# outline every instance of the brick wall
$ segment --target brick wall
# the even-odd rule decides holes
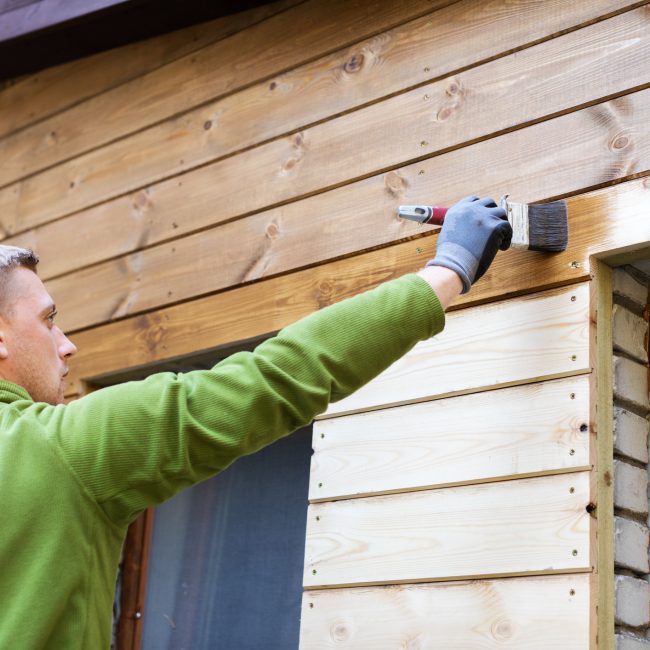
[[[648,292],[648,276],[633,267],[615,269],[614,279],[613,337],[614,345],[614,479],[615,532],[616,650],[650,650],[650,583],[648,509],[648,473],[649,469],[648,442],[648,356],[647,345],[648,329],[647,314]]]

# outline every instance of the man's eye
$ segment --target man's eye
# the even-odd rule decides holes
[[[54,323],[54,320],[57,314],[57,312],[54,312],[47,316],[47,320],[51,323]]]

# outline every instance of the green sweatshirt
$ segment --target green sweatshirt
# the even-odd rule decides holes
[[[182,489],[218,473],[242,455],[249,454],[304,425],[326,409],[328,403],[349,395],[407,352],[416,343],[442,330],[445,316],[437,298],[426,282],[416,275],[408,275],[308,316],[261,344],[253,353],[237,353],[209,370],[182,374],[158,373],[141,382],[131,382],[100,390],[67,405],[54,406],[34,402],[23,388],[0,380],[0,648],[15,650],[105,650],[110,647],[111,615],[119,556],[128,525],[143,509],[161,503]]]

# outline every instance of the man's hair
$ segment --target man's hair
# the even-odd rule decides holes
[[[7,312],[11,310],[9,285],[9,276],[12,269],[22,266],[31,270],[36,273],[36,267],[38,263],[38,258],[31,250],[12,246],[0,245],[0,316],[4,316]]]

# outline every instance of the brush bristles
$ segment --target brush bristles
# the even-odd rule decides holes
[[[568,226],[567,207],[565,201],[557,201],[544,204],[530,204],[528,208],[529,228],[529,250],[551,252],[560,252],[566,250],[568,243]]]

